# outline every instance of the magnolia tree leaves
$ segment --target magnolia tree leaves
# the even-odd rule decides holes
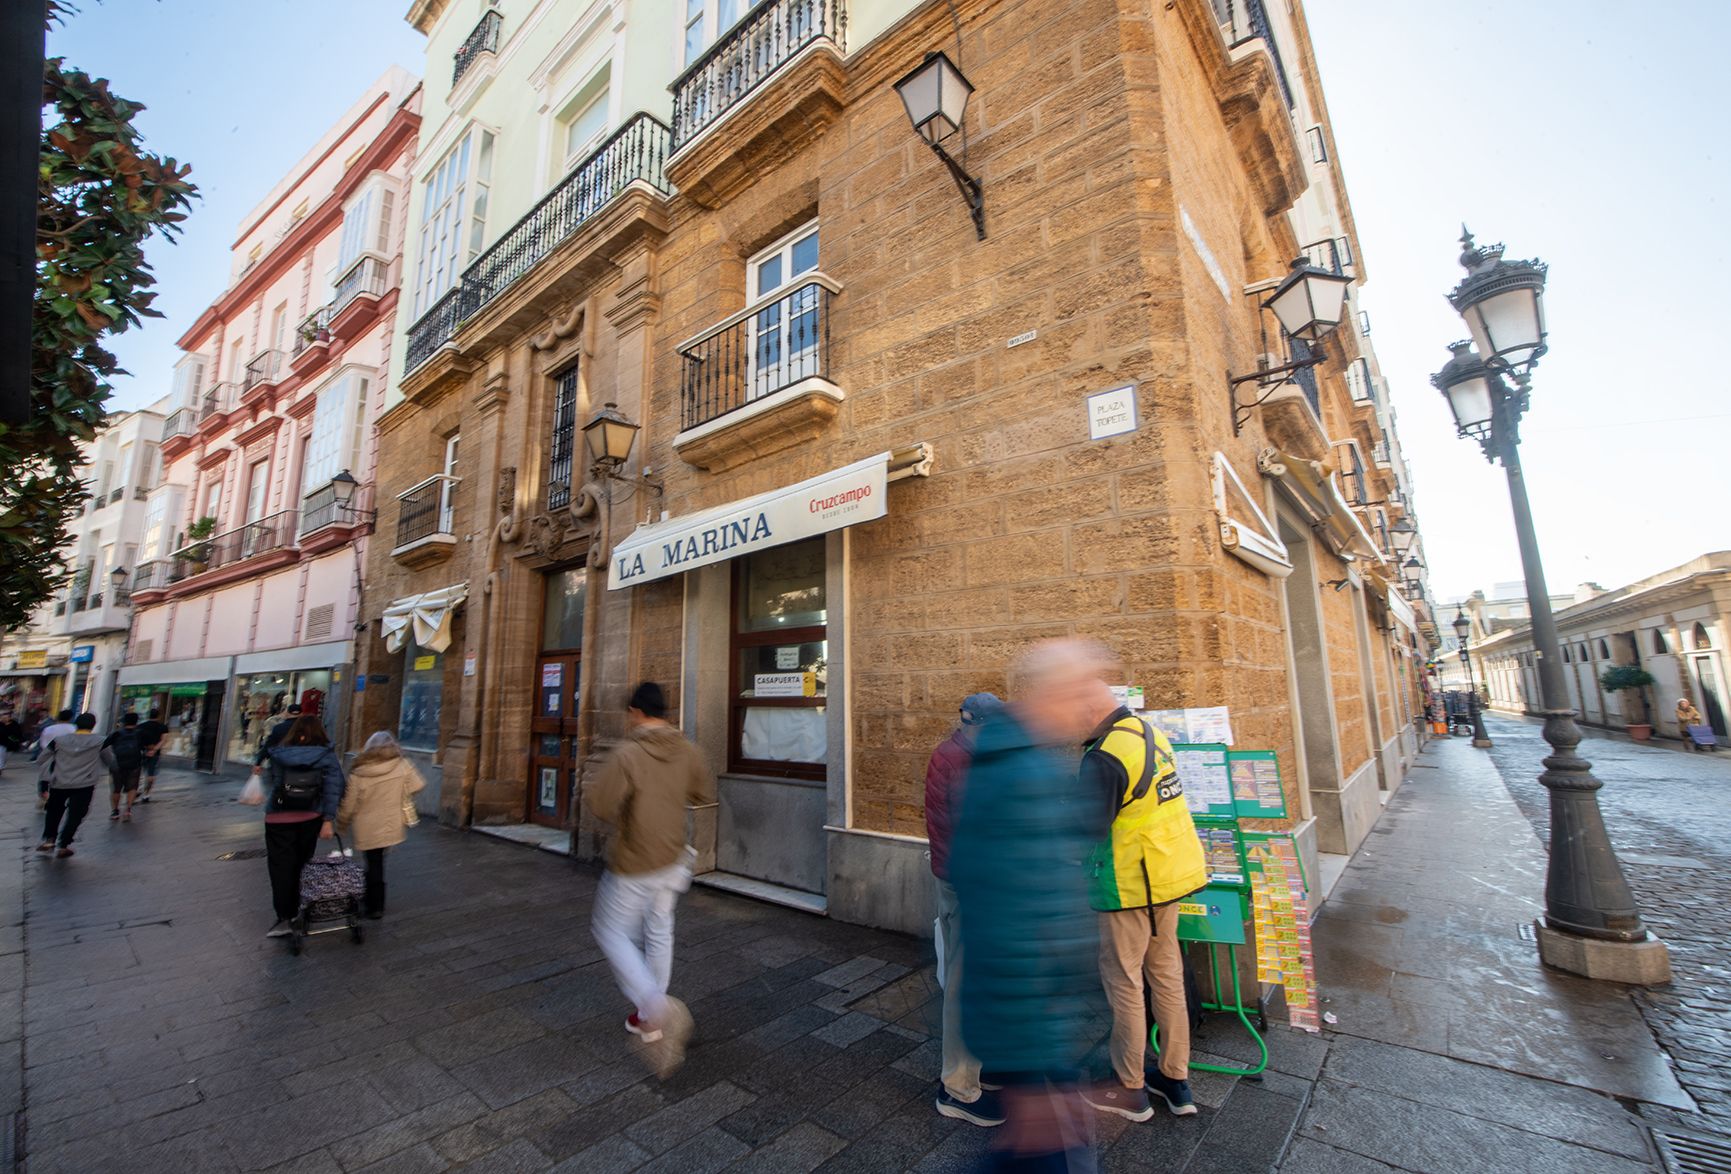
[[[153,277],[142,247],[153,234],[174,237],[197,190],[186,178],[191,167],[146,151],[132,120],[143,106],[111,93],[107,79],[95,79],[55,58],[44,63],[44,130],[38,178],[37,278],[32,323],[30,416],[24,424],[0,427],[0,631],[16,626],[67,581],[62,552],[68,525],[89,494],[78,475],[82,445],[103,426],[113,376],[122,372],[101,340],[161,315],[151,308]]]

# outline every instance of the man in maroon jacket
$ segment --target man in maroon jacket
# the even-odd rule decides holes
[[[935,1106],[940,1114],[982,1126],[996,1126],[1004,1121],[995,1093],[997,1086],[981,1085],[979,1061],[970,1053],[962,1037],[959,988],[963,969],[957,894],[948,879],[948,855],[956,821],[962,809],[962,790],[971,761],[975,734],[980,724],[1004,703],[993,693],[976,693],[962,701],[959,726],[933,752],[928,765],[925,784],[925,813],[932,871],[937,881],[938,932],[942,946],[944,994],[941,1084]]]

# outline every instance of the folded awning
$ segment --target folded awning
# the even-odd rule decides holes
[[[383,612],[381,627],[388,651],[397,652],[403,648],[411,632],[418,646],[432,652],[443,652],[451,644],[451,620],[456,609],[467,597],[467,582],[394,600]]]
[[[882,517],[887,513],[886,491],[892,454],[885,452],[789,486],[667,521],[640,526],[614,548],[607,589],[616,590],[660,579],[714,563]]]
[[[1264,474],[1277,479],[1288,500],[1303,513],[1315,532],[1319,534],[1336,554],[1348,555],[1371,562],[1380,562],[1382,557],[1354,511],[1341,495],[1331,469],[1322,463],[1269,448],[1259,456],[1259,466]]]

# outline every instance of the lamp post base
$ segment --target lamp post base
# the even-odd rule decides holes
[[[1670,982],[1672,977],[1668,948],[1658,939],[1650,936],[1641,941],[1623,942],[1585,937],[1548,928],[1541,918],[1534,921],[1541,963],[1590,979],[1614,981],[1632,985],[1653,986]]]
[[[1473,747],[1484,749],[1492,748],[1493,744],[1492,740],[1487,737],[1475,737],[1472,742]]]

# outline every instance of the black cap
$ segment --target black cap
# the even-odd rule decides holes
[[[664,693],[660,685],[651,681],[646,681],[637,685],[630,696],[629,707],[642,713],[647,717],[659,719],[666,717],[667,705]]]

